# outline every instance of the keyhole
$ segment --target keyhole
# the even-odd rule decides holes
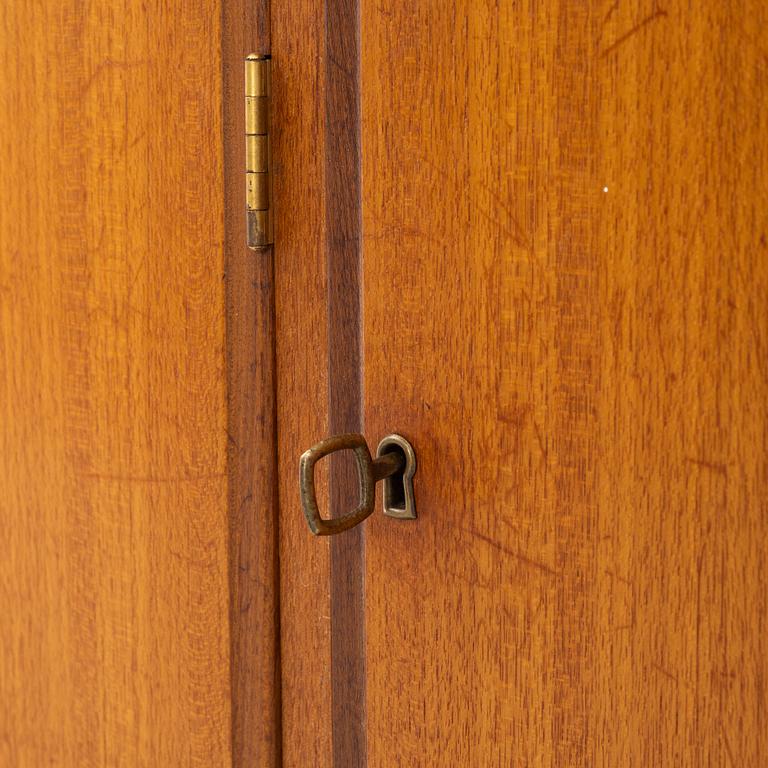
[[[403,470],[383,480],[383,510],[385,515],[400,519],[416,519],[416,512],[413,485],[413,479],[416,469],[416,460],[414,449],[406,439],[399,435],[393,434],[384,438],[379,444],[377,451],[377,458],[394,452],[403,458]]]
[[[403,470],[385,479],[384,484],[384,507],[386,514],[395,513],[402,515],[406,514],[406,497],[404,479],[404,473],[407,466],[407,457],[405,452],[399,445],[393,444],[388,444],[380,451],[379,455],[396,454],[402,457],[402,464]]]

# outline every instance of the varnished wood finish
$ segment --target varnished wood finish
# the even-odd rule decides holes
[[[374,515],[366,525],[368,766],[502,765],[763,765],[768,761],[766,624],[767,620],[768,253],[766,211],[768,207],[768,12],[761,2],[640,2],[456,3],[362,0],[362,52],[365,422],[371,440],[395,428],[412,440],[418,454],[418,523],[402,524]]]
[[[275,386],[274,254],[271,247],[254,251],[245,247],[245,233],[243,60],[249,53],[270,53],[269,0],[254,2],[229,2],[224,4],[223,29],[224,93],[224,148],[226,191],[226,256],[229,474],[232,670],[233,765],[269,768],[280,765],[280,712],[277,519],[277,496]]]
[[[122,4],[118,14],[109,3],[64,3],[44,7],[14,2],[0,11],[0,102],[2,183],[0,190],[0,498],[4,534],[0,561],[0,764],[7,765],[278,765],[279,709],[275,639],[275,513],[269,256],[260,260],[242,250],[242,202],[234,215],[230,203],[242,193],[241,184],[224,189],[224,166],[241,171],[242,55],[267,37],[266,4],[235,2],[221,5],[187,3],[176,13],[156,2]],[[229,293],[225,302],[225,234]],[[228,632],[231,595],[234,632]],[[229,333],[225,363],[225,319]]]
[[[364,530],[361,526],[340,537],[318,540],[310,536],[299,506],[295,474],[300,453],[329,434],[360,431],[362,411],[360,326],[360,161],[358,5],[351,0],[329,0],[325,3],[274,3],[272,14],[275,89],[281,94],[276,105],[275,134],[277,225],[276,266],[280,496],[281,643],[283,694],[283,757],[285,766],[327,765],[356,766],[365,763],[366,744],[363,552]],[[352,457],[333,456],[317,488],[324,514],[339,518],[357,505],[358,477]]]
[[[760,766],[768,760],[765,566],[768,410],[768,246],[764,211],[768,208],[766,9],[753,0],[732,4],[574,2],[433,2],[361,0],[362,274],[364,430],[371,444],[390,430],[402,432],[416,446],[418,521],[404,524],[376,514],[365,523],[365,627],[366,753],[359,765],[733,765]],[[330,279],[325,260],[328,200],[322,173],[331,146],[325,139],[322,108],[335,62],[323,47],[325,17],[318,3],[274,3],[274,44],[286,93],[277,148],[284,173],[277,187],[296,215],[282,210],[277,282],[285,765],[339,766],[332,701],[333,574],[325,542],[309,538],[289,468],[301,451],[328,433],[329,361],[336,354],[326,321]]]

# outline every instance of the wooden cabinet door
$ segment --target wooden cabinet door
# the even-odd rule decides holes
[[[276,106],[277,222],[276,266],[283,762],[285,766],[762,766],[768,761],[767,715],[768,366],[768,6],[755,0],[687,2],[331,0],[321,3],[272,0],[272,45],[279,102]],[[362,431],[373,446],[386,432],[401,432],[416,446],[418,521],[400,522],[376,514],[348,533],[322,540],[310,536],[299,505],[295,468],[299,453],[330,433]],[[346,464],[338,463],[323,486],[330,514],[340,514],[356,500]]]
[[[292,766],[303,767],[763,765],[768,761],[766,624],[768,505],[768,110],[768,9],[760,2],[585,0],[271,0],[170,4],[157,1],[29,3],[16,0],[0,7],[0,609],[0,766]],[[416,522],[376,515],[341,536],[313,538],[301,513],[296,472],[299,454],[323,437],[361,431],[371,444],[396,431],[416,446]],[[252,51],[273,54],[273,160],[276,245],[258,252],[245,249],[243,57]],[[357,502],[356,472],[343,459],[328,461],[317,487],[329,515],[340,515]]]
[[[274,626],[271,389],[271,356],[260,355],[271,303],[254,301],[266,262],[254,260],[243,244],[242,57],[260,44],[256,9],[243,2],[66,0],[44,3],[7,0],[0,9],[0,766],[11,768],[114,766],[142,767],[276,765],[279,746]]]

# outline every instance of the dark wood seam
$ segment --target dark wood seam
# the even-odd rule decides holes
[[[362,432],[361,267],[361,212],[359,46],[359,0],[326,0],[325,12],[326,76],[325,103],[326,131],[325,173],[328,285],[329,401],[329,433]],[[359,526],[331,539],[331,631],[332,729],[333,761],[336,768],[362,768],[366,763],[364,593],[364,526]],[[343,456],[332,459],[330,481],[331,516],[341,516],[358,502],[358,480],[354,465]]]
[[[278,497],[277,478],[274,260],[273,248],[252,251],[245,246],[243,59],[249,52],[270,53],[269,0],[232,0],[222,5],[222,79],[225,209],[226,366],[228,398],[228,478],[231,688],[232,706],[232,764],[237,768],[256,765],[277,768],[281,765],[281,704],[279,631]]]

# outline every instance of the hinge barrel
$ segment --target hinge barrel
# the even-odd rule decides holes
[[[273,244],[271,158],[270,133],[271,61],[269,55],[249,54],[245,60],[245,115],[246,179],[246,221],[247,245],[253,249]]]

